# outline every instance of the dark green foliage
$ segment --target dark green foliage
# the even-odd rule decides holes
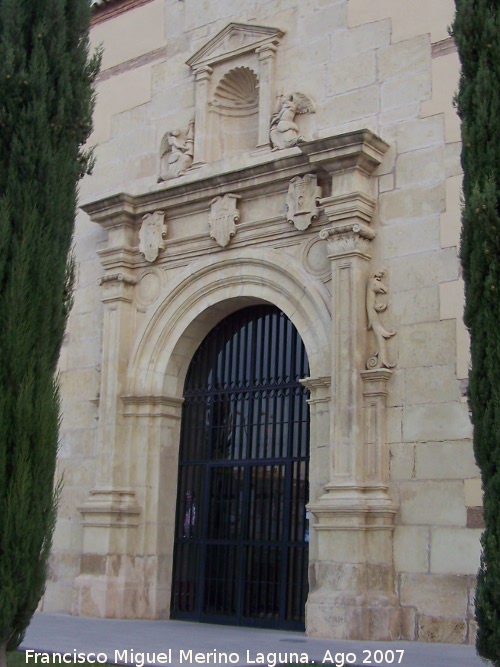
[[[476,615],[479,627],[477,645],[480,654],[500,666],[500,17],[498,0],[456,0],[456,16],[453,28],[453,34],[458,47],[462,68],[457,104],[462,123],[462,164],[464,172],[464,198],[461,254],[466,296],[465,321],[471,335],[471,369],[469,375],[469,403],[474,429],[474,446],[476,459],[481,471],[484,494],[484,514],[486,527],[482,541],[483,550],[476,599]]]
[[[71,298],[72,264],[68,257],[71,249],[76,202],[77,181],[88,168],[90,157],[80,149],[90,133],[93,104],[92,86],[99,64],[99,57],[89,58],[88,33],[90,13],[88,0],[0,0],[0,644],[12,648],[18,645],[43,593],[57,501],[57,484],[54,491],[55,462],[58,443],[59,401],[55,372]]]

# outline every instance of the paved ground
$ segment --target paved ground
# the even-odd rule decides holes
[[[135,664],[140,667],[144,652],[144,666],[148,665],[231,664],[242,666],[270,665],[294,661],[290,653],[298,654],[298,661],[306,653],[308,660],[334,666],[355,665],[361,667],[368,665],[414,667],[485,667],[486,663],[477,656],[473,647],[444,644],[429,644],[413,642],[361,642],[311,639],[301,633],[264,630],[173,621],[113,620],[40,613],[36,614],[27,632],[22,648],[45,652],[64,652],[101,653],[97,661]]]

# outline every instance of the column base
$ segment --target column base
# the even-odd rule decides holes
[[[158,584],[159,574],[164,574],[158,558],[150,556],[146,558],[111,554],[106,555],[94,554],[84,554],[81,559],[80,575],[74,578],[71,605],[71,614],[76,615],[103,618],[130,619],[149,619],[168,618],[169,612],[170,586],[165,582]]]
[[[401,633],[401,613],[394,585],[393,551],[392,538],[396,509],[389,496],[387,487],[382,484],[358,485],[348,484],[342,487],[326,486],[327,492],[309,507],[316,520],[313,526],[316,532],[317,558],[310,566],[310,582],[311,590],[306,607],[306,625],[308,636],[358,640],[393,640],[399,638]]]

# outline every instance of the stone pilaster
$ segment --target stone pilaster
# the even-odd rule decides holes
[[[135,486],[138,499],[143,510],[137,536],[135,566],[136,575],[140,583],[140,593],[137,599],[137,618],[167,618],[170,605],[175,526],[176,494],[178,467],[178,448],[183,398],[164,395],[128,395],[122,397],[127,434],[135,465]]]
[[[97,399],[99,420],[98,431],[98,453],[95,484],[88,497],[79,508],[82,516],[83,536],[83,554],[79,576],[74,580],[73,613],[106,617],[133,617],[136,613],[136,601],[141,586],[135,572],[134,557],[136,552],[138,527],[140,523],[142,510],[137,499],[131,454],[123,418],[122,394],[125,386],[126,372],[135,323],[134,291],[137,280],[134,275],[135,264],[138,260],[136,219],[130,197],[123,195],[110,199],[106,208],[91,218],[106,229],[108,235],[105,244],[98,251],[105,272],[99,281],[104,309],[100,392]]]
[[[327,482],[322,495],[308,506],[316,521],[312,524],[317,536],[317,552],[311,560],[311,590],[307,605],[308,632],[312,635],[345,639],[394,639],[399,634],[399,613],[394,588],[392,553],[392,536],[395,511],[387,490],[387,457],[385,439],[385,399],[391,371],[387,369],[360,372],[365,365],[367,345],[366,283],[371,261],[370,245],[376,234],[370,225],[375,203],[369,171],[359,162],[339,174],[332,174],[332,196],[319,201],[331,225],[320,232],[320,237],[326,242],[332,277],[331,288],[332,297],[330,435]]]
[[[332,369],[332,408],[334,415],[332,422],[332,447],[330,463],[330,485],[334,488],[354,485],[362,480],[362,446],[360,430],[362,403],[362,391],[358,372],[363,362],[366,343],[365,292],[366,273],[370,257],[368,253],[370,241],[376,235],[368,226],[360,222],[339,223],[329,229],[322,230],[319,236],[327,241],[332,274]],[[326,206],[324,211],[328,214],[331,208]]]
[[[258,147],[270,147],[269,133],[271,116],[273,111],[275,71],[275,60],[277,48],[274,44],[266,44],[265,46],[259,47],[256,51],[259,61],[259,115],[258,138]]]
[[[80,572],[74,583],[73,610],[77,614],[107,617],[134,617],[139,583],[134,571],[134,557],[136,549],[137,529],[141,513],[131,476],[133,468],[130,464],[130,452],[126,444],[122,413],[121,396],[128,357],[128,348],[132,338],[134,317],[131,305],[136,280],[125,273],[113,273],[104,275],[100,282],[103,289],[102,298],[104,306],[103,335],[103,349],[99,403],[98,456],[96,485],[80,509],[83,528],[83,554]]]
[[[207,121],[207,114],[209,90],[209,86],[213,69],[207,65],[196,68],[195,74],[196,88],[195,94],[196,100],[195,130],[193,166],[199,166],[205,163],[206,159],[206,143]]]

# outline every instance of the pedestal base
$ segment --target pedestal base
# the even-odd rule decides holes
[[[312,593],[306,607],[306,626],[308,636],[342,640],[395,640],[401,636],[401,611],[398,607],[396,596],[384,596],[374,597],[361,595],[357,597],[349,594],[333,592],[329,595],[322,594],[316,595]]]

